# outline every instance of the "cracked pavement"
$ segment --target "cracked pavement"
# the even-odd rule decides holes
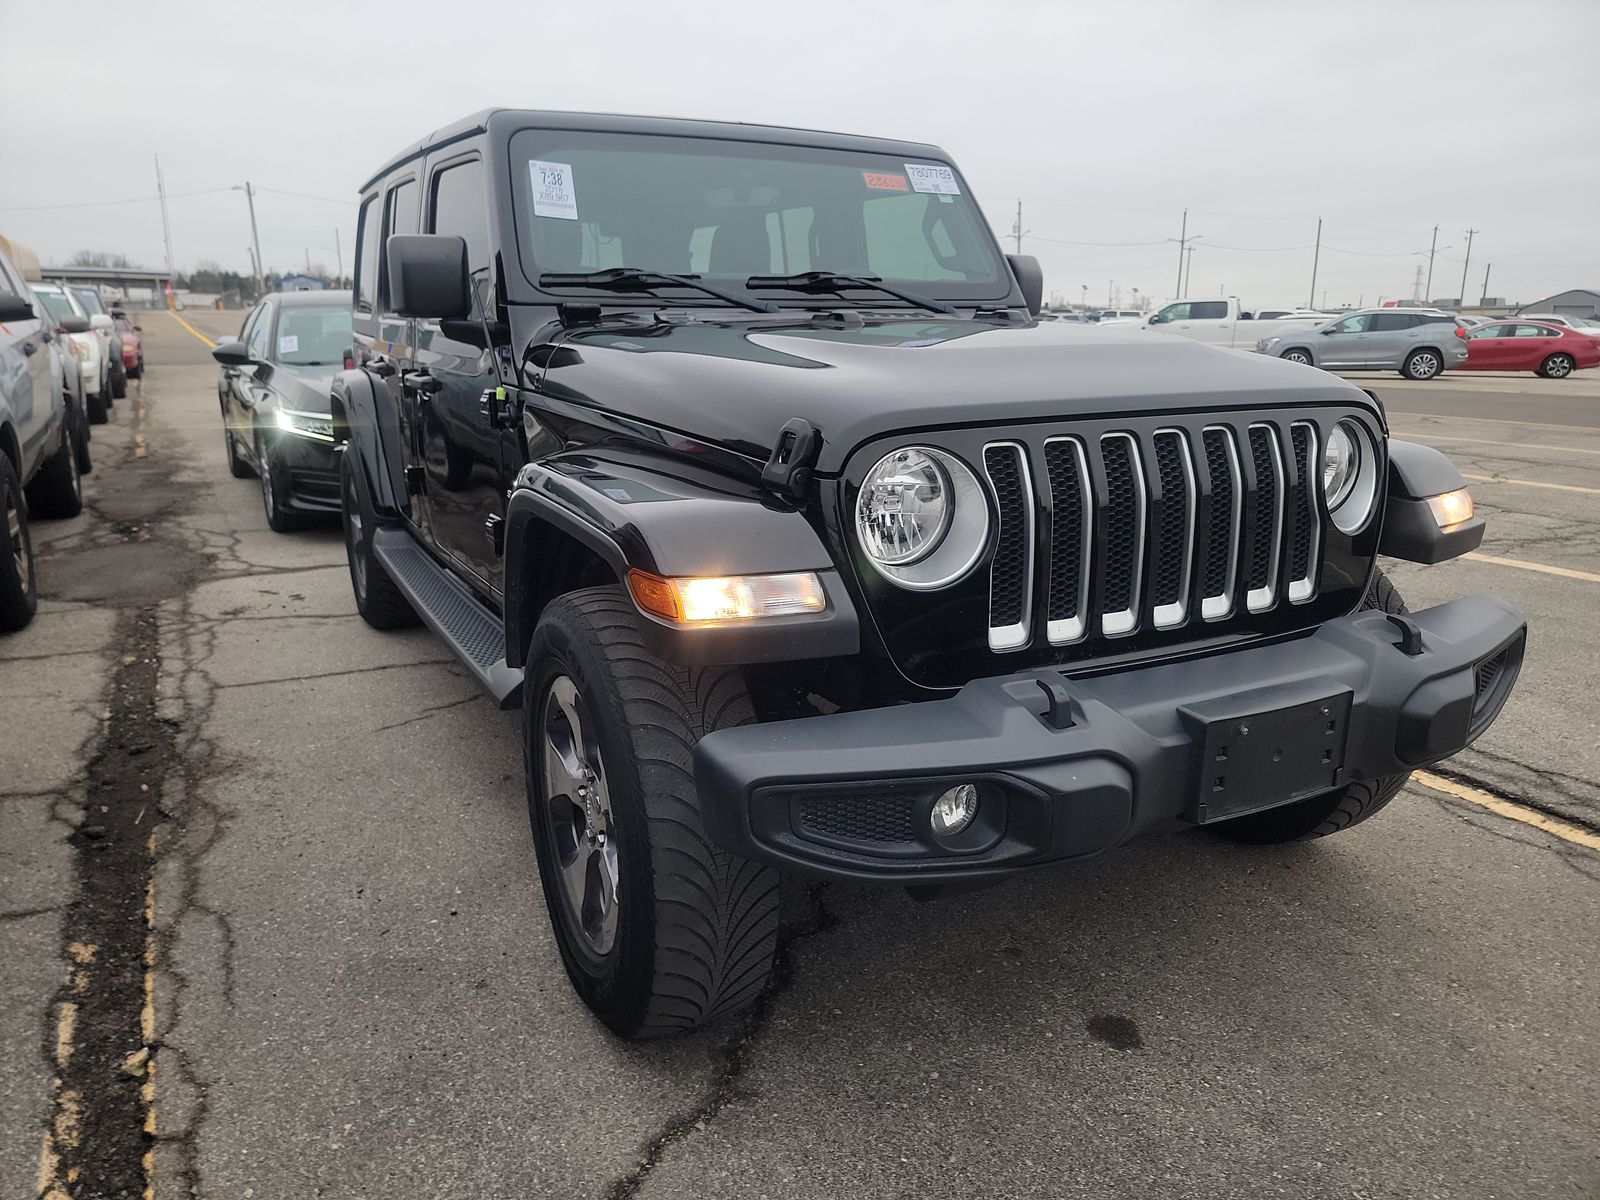
[[[61,1172],[127,1151],[154,1175],[154,1197],[558,1196],[562,1197],[1211,1196],[1586,1196],[1600,1191],[1600,975],[1591,932],[1600,926],[1600,856],[1417,785],[1360,830],[1313,845],[1271,850],[1227,845],[1196,834],[1147,841],[1072,869],[922,905],[893,890],[792,888],[778,983],[745,1020],[676,1042],[624,1046],[589,1018],[570,992],[543,914],[522,796],[516,715],[498,712],[425,630],[380,635],[355,616],[337,528],[271,534],[254,483],[227,477],[214,398],[215,369],[199,342],[167,316],[146,317],[149,377],[95,434],[90,514],[35,527],[44,600],[33,627],[0,643],[0,1050],[0,1195],[36,1196],[46,1129],[65,1151],[53,1183],[64,1197],[107,1194]],[[1600,574],[1600,494],[1526,485],[1600,486],[1600,381],[1475,378],[1417,387],[1377,378],[1398,434],[1434,441],[1471,474],[1510,481],[1473,484],[1491,528],[1483,554]],[[1524,608],[1534,626],[1519,692],[1485,740],[1442,768],[1475,787],[1600,828],[1600,745],[1590,679],[1600,662],[1599,583],[1467,560],[1427,569],[1390,564],[1414,608],[1472,590],[1496,590]],[[124,878],[138,910],[105,938],[150,950],[148,1005],[91,1043],[59,1015],[82,977],[90,1000],[110,994],[70,940],[99,840],[132,849]],[[155,796],[150,820],[96,838],[95,788]],[[82,1145],[95,1121],[130,1123],[142,1103],[150,1123]],[[232,334],[238,314],[184,314],[212,337]],[[104,778],[110,750],[157,765]],[[130,1074],[106,1066],[140,1043],[152,1051]],[[154,694],[118,690],[147,670]]]

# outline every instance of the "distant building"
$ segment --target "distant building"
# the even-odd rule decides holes
[[[278,290],[282,292],[301,292],[326,290],[329,285],[326,280],[313,276],[301,274],[292,274],[281,277],[278,283]]]
[[[1600,317],[1600,290],[1588,289],[1573,289],[1520,306],[1518,313],[1541,313],[1555,315],[1590,317]]]

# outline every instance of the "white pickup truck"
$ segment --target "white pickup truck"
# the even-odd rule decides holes
[[[1162,333],[1172,333],[1207,343],[1253,350],[1259,339],[1335,319],[1333,315],[1306,310],[1289,310],[1287,315],[1268,320],[1256,319],[1253,310],[1241,309],[1238,299],[1232,297],[1223,299],[1184,300],[1170,303],[1148,317],[1143,328]]]

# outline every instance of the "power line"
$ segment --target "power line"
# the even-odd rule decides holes
[[[161,195],[153,195],[126,199],[76,202],[63,204],[43,205],[0,206],[0,212],[49,211],[95,207],[127,205],[161,201]],[[166,200],[214,194],[229,190],[228,188],[212,188],[182,193],[166,193]]]
[[[289,196],[303,199],[350,206],[354,205],[356,201],[355,197],[340,199],[309,194],[283,189],[279,189],[261,185],[255,185],[255,191]]]

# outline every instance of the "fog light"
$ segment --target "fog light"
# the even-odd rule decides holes
[[[933,834],[942,838],[953,837],[966,829],[976,816],[979,801],[978,790],[973,784],[968,783],[955,786],[937,797],[930,814],[930,824]]]

